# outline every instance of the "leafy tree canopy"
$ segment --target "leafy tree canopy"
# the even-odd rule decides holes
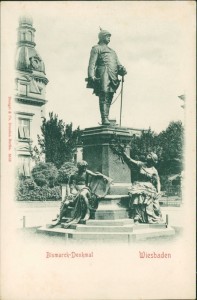
[[[44,118],[42,123],[41,130],[41,135],[42,136],[38,135],[38,143],[41,149],[40,152],[36,146],[34,149],[34,158],[39,160],[41,155],[44,154],[46,162],[52,162],[58,169],[62,166],[64,162],[68,161],[72,161],[75,153],[77,144],[80,142],[81,131],[80,131],[79,127],[74,131],[72,123],[66,124],[61,120],[59,119],[57,114],[53,114],[53,112],[49,112],[49,119]]]
[[[176,122],[171,122],[167,128],[167,129],[158,134],[154,133],[150,128],[148,131],[143,131],[140,137],[133,136],[131,140],[131,157],[138,160],[145,160],[146,156],[150,151],[155,152],[158,156],[159,162],[157,167],[161,175],[168,175],[173,174],[180,173],[182,169],[184,140],[184,130],[181,120]]]
[[[162,150],[162,154],[160,160],[160,168],[163,174],[174,174],[179,173],[182,171],[183,167],[183,159],[184,159],[183,155],[184,151],[183,152],[184,142],[184,129],[181,121],[176,121],[178,122],[171,122],[165,131],[162,131],[158,136],[158,144],[161,146]]]

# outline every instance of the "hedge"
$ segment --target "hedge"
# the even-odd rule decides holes
[[[56,186],[52,188],[45,186],[41,187],[36,185],[31,179],[26,179],[28,180],[20,181],[16,192],[16,197],[18,201],[31,201],[56,200],[56,201],[61,199],[61,188],[60,186]]]

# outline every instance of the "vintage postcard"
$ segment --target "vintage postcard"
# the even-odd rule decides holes
[[[196,34],[195,1],[18,1],[14,2],[2,1],[1,6],[1,300],[129,299],[196,299],[195,262],[196,245],[195,152],[196,119],[195,110],[196,63],[195,40]]]

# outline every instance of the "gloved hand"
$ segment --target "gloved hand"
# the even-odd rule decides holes
[[[123,76],[125,76],[127,73],[126,68],[123,66],[119,66],[118,73],[118,75]]]

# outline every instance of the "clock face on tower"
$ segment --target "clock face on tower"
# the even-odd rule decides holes
[[[30,59],[30,63],[33,69],[38,70],[40,66],[40,60],[36,57],[31,57]]]

